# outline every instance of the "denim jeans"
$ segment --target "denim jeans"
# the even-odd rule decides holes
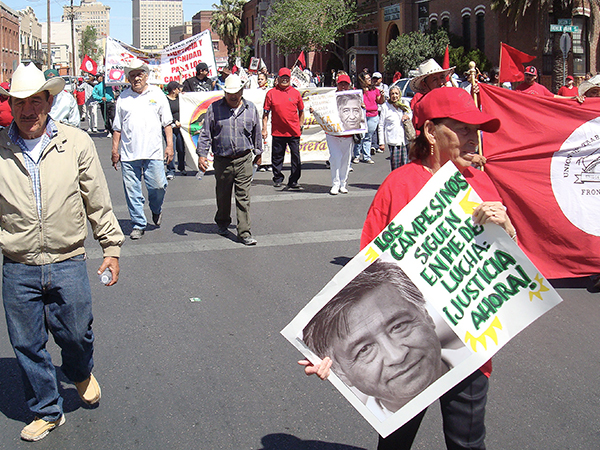
[[[367,117],[367,132],[360,143],[355,145],[353,154],[354,158],[362,156],[362,161],[367,161],[371,159],[371,145],[373,136],[377,129],[379,121],[379,116],[372,117]]]
[[[22,372],[26,403],[35,416],[49,421],[58,419],[63,414],[62,399],[59,394],[56,371],[46,347],[49,329],[61,350],[63,374],[73,382],[79,382],[88,378],[93,368],[92,298],[86,267],[85,255],[80,255],[62,262],[38,266],[21,264],[4,257],[2,293],[9,337]]]
[[[158,214],[162,211],[162,206],[167,186],[167,182],[164,169],[164,164],[162,160],[136,160],[121,162],[125,195],[133,228],[145,230],[147,224],[147,220],[144,211],[144,204],[145,200],[142,190],[142,176],[148,192],[148,200],[150,209],[153,213]]]
[[[180,172],[185,170],[185,145],[183,136],[179,128],[172,128],[173,134],[173,146],[175,154],[177,157],[177,167]],[[167,174],[175,174],[175,155],[169,164],[167,164]],[[163,128],[163,136],[166,142],[166,136]]]

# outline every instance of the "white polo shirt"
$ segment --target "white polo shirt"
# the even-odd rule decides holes
[[[162,128],[171,124],[173,120],[168,101],[164,93],[156,86],[148,85],[144,92],[137,94],[129,87],[117,99],[113,128],[116,132],[121,132],[120,153],[122,161],[132,161],[144,159],[151,159],[160,160],[164,159]]]

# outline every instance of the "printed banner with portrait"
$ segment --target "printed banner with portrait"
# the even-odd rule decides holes
[[[318,124],[328,133],[335,136],[362,133],[367,133],[366,116],[366,111],[362,108],[363,100],[363,95],[361,90],[349,90],[347,91],[332,92],[326,94],[314,95],[310,97],[310,106],[313,110],[313,115]]]
[[[208,106],[223,97],[223,91],[184,93],[179,94],[180,104],[180,121],[182,125],[181,129],[186,147],[187,160],[196,170],[198,157],[195,151],[198,141],[198,137],[202,130],[204,119]],[[300,91],[305,99],[305,120],[300,142],[301,162],[320,161],[325,161],[329,159],[329,154],[325,139],[325,134],[315,119],[310,113],[307,104],[312,95],[319,95],[333,88],[308,88]],[[262,114],[267,90],[257,89],[244,89],[243,98],[255,104],[262,122]],[[271,145],[270,124],[269,117],[268,128],[268,139],[263,144],[263,165],[271,165],[270,152]],[[284,162],[289,164],[290,160],[289,151],[286,151]]]
[[[150,68],[148,83],[155,84],[166,84],[173,80],[182,83],[186,79],[196,75],[196,65],[201,62],[205,62],[209,69],[209,77],[217,77],[217,69],[210,31],[206,30],[183,41],[167,46],[162,50],[153,52],[141,50],[110,37],[107,37],[105,54],[106,58],[105,69],[107,85],[127,84],[124,69],[132,60],[137,59],[141,60],[148,64]]]
[[[442,168],[380,234],[341,270],[282,331],[283,335],[314,364],[329,355],[333,362],[330,380],[370,424],[385,438],[483,365],[511,339],[543,314],[561,302],[559,295],[509,236],[496,224],[474,225],[470,214],[482,200],[450,161]]]

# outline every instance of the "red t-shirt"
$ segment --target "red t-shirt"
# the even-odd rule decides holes
[[[516,91],[520,91],[528,94],[545,96],[550,97],[554,97],[554,94],[551,92],[544,86],[536,82],[531,86],[528,83],[524,82],[517,86]]]
[[[393,171],[383,182],[378,190],[370,207],[363,228],[361,238],[361,250],[369,244],[417,194],[433,175],[419,162],[411,162]],[[500,195],[490,179],[485,173],[470,167],[461,171],[468,183],[476,190],[478,195],[485,201],[502,201]],[[492,364],[490,360],[479,369],[487,376],[491,376]]]
[[[12,122],[13,118],[8,100],[1,101],[0,99],[0,126],[7,127]]]
[[[277,87],[270,89],[265,96],[264,111],[271,111],[271,132],[272,136],[281,137],[299,137],[301,133],[300,127],[299,114],[304,108],[302,97],[298,90],[291,86],[284,89]]]
[[[566,86],[562,86],[558,91],[558,95],[559,95],[567,97],[575,97],[579,95],[578,90],[578,88],[574,86],[570,88]]]

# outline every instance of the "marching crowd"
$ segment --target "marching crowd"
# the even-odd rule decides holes
[[[109,272],[108,286],[118,282],[120,249],[125,239],[112,209],[109,191],[92,139],[79,128],[82,117],[88,117],[89,133],[98,133],[97,109],[102,113],[108,137],[112,138],[111,161],[116,171],[120,168],[132,226],[130,239],[141,239],[147,226],[141,182],[145,182],[153,223],[160,227],[165,190],[175,171],[174,155],[177,151],[179,172],[186,174],[178,100],[179,93],[224,90],[223,98],[209,105],[197,146],[199,170],[207,170],[209,151],[213,151],[217,206],[215,217],[219,235],[228,235],[231,222],[231,196],[235,197],[237,237],[245,245],[255,245],[250,218],[250,189],[254,165],[259,165],[271,121],[273,187],[280,188],[284,181],[283,160],[287,147],[291,155],[291,170],[287,180],[287,189],[300,190],[301,164],[299,146],[304,120],[304,98],[291,84],[291,70],[282,67],[266,95],[262,111],[242,96],[245,84],[238,75],[222,72],[218,80],[209,79],[207,64],[198,64],[195,75],[182,84],[169,83],[164,91],[148,83],[150,68],[137,59],[124,69],[130,86],[118,93],[104,82],[103,76],[78,80],[74,95],[64,91],[64,82],[53,69],[43,73],[33,65],[19,65],[10,86],[2,84],[0,159],[0,208],[2,212],[3,298],[10,340],[23,374],[26,402],[35,419],[21,431],[22,440],[37,441],[65,422],[55,369],[46,347],[49,330],[62,350],[63,372],[75,385],[83,403],[94,404],[100,400],[102,390],[92,372],[94,336],[92,330],[91,293],[87,276],[84,245],[88,221],[105,254],[97,273]],[[373,156],[388,147],[392,171],[378,191],[368,212],[360,247],[366,246],[447,161],[452,161],[485,200],[472,213],[475,224],[496,223],[516,242],[518,236],[498,193],[485,173],[472,168],[486,163],[478,153],[477,135],[481,131],[493,133],[499,129],[501,121],[480,111],[464,88],[446,87],[452,69],[442,69],[433,59],[423,62],[409,85],[416,94],[411,103],[404,99],[398,86],[387,87],[378,72],[358,74],[356,87],[362,91],[362,105],[345,105],[341,112],[350,123],[366,114],[366,133],[340,136],[325,132],[330,153],[331,195],[348,193],[348,171],[360,161],[373,165]],[[491,361],[440,398],[448,449],[485,449],[484,415]],[[410,449],[424,412],[385,439],[380,438],[379,449]],[[331,370],[341,370],[332,348],[326,347],[319,365],[300,360],[306,372],[326,379]],[[373,377],[372,396],[384,415],[396,412],[398,403],[377,388],[384,376],[365,370],[364,377]],[[600,96],[600,75],[583,82],[575,93],[572,77],[560,95],[570,97]],[[537,95],[555,95],[539,87],[535,66],[525,68],[525,82],[515,89]],[[340,71],[334,75],[337,92],[352,89],[351,76]],[[267,73],[259,73],[252,82],[260,89],[269,89]],[[427,386],[415,386],[416,393]]]

